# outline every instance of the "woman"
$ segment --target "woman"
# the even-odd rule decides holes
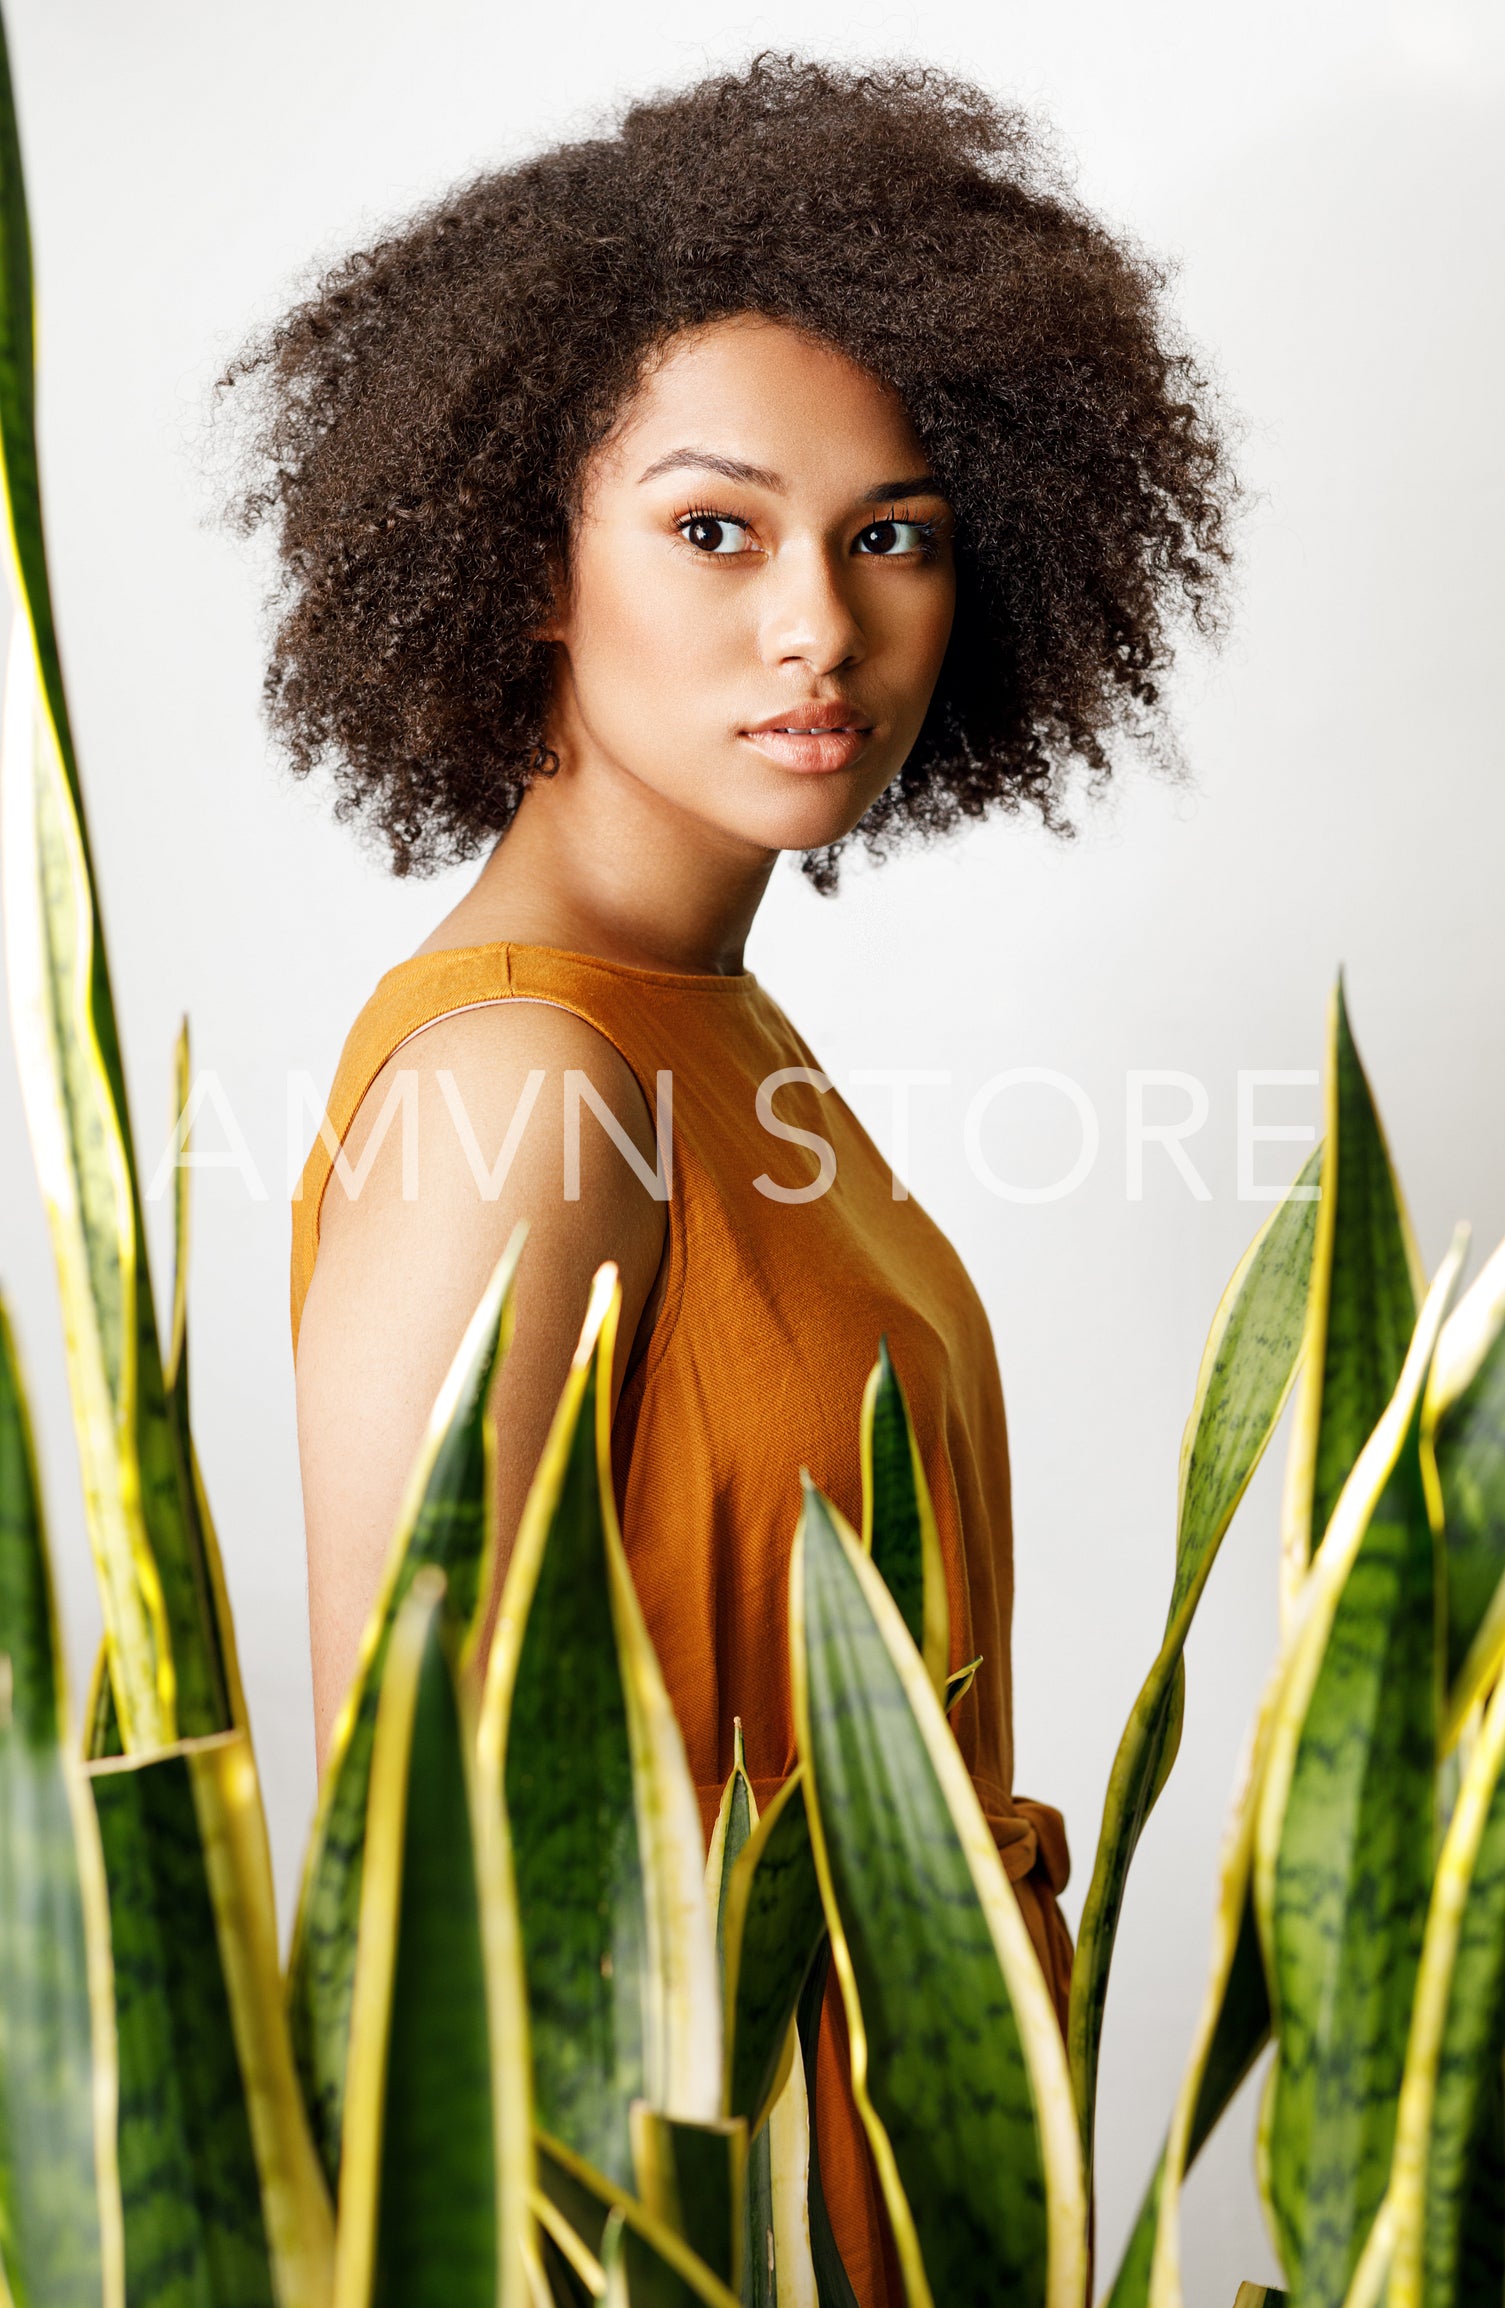
[[[504,1543],[514,1529],[599,1261],[616,1259],[625,1292],[613,1435],[625,1543],[710,1825],[740,1715],[755,1789],[765,1800],[792,1766],[785,1585],[801,1464],[854,1517],[861,1387],[885,1333],[912,1409],[948,1563],[954,1665],[983,1656],[954,1728],[1059,2003],[1069,1976],[1061,1821],[1012,1794],[1009,1476],[1003,1406],[987,1319],[954,1253],[881,1159],[796,1032],[743,967],[744,942],[778,854],[794,850],[824,890],[851,838],[873,850],[1026,801],[1057,824],[1059,780],[1073,762],[1103,773],[1115,733],[1150,731],[1172,610],[1207,615],[1220,566],[1227,483],[1196,372],[1166,326],[1157,275],[1053,184],[1025,125],[971,89],[918,70],[865,75],[771,59],[630,112],[616,132],[480,179],[337,270],[237,368],[262,391],[265,479],[246,515],[274,523],[286,588],[268,695],[298,771],[324,762],[404,872],[485,852],[476,882],[415,953],[386,972],[351,1030],[295,1209],[292,1302],[321,1761],[426,1413],[503,1241],[528,1218],[516,1344],[498,1387],[498,1502]],[[822,2174],[840,2247],[864,2308],[902,2298],[828,1999],[819,2111]]]

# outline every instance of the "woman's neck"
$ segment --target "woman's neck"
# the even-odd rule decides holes
[[[470,890],[417,949],[419,953],[497,942],[536,944],[660,970],[725,975],[742,971],[744,946],[778,853],[741,842],[674,805],[622,770],[603,763],[566,763],[529,788],[507,833],[497,844]]]

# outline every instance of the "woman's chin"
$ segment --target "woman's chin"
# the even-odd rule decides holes
[[[825,848],[851,833],[875,799],[870,780],[857,781],[847,776],[800,779],[800,790],[758,804],[737,813],[736,831],[766,850],[800,852]]]

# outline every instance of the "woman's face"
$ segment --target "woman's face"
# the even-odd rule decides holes
[[[635,779],[665,801],[761,851],[818,848],[850,830],[900,769],[920,730],[946,651],[956,596],[949,513],[899,398],[844,356],[781,324],[748,315],[684,333],[656,363],[587,472],[566,604],[546,635],[559,645],[552,737],[565,771]]]

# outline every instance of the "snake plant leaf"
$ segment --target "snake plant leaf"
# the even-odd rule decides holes
[[[1278,2045],[1262,2115],[1262,2185],[1292,2295],[1298,2303],[1343,2299],[1387,2188],[1410,2014],[1432,1871],[1441,1696],[1437,1638],[1440,1560],[1421,1460],[1423,1409],[1431,1358],[1467,1243],[1461,1228],[1427,1297],[1395,1394],[1356,1463],[1312,1566],[1286,1653],[1256,1814],[1253,1881]]]
[[[806,2098],[808,2129],[807,2222],[817,2308],[857,2308],[856,2297],[834,2236],[822,2186],[817,2129],[819,2048],[825,1994],[831,1961],[830,1941],[823,1931],[817,1956],[800,1995],[797,2017],[797,2034]]]
[[[853,2093],[872,2146],[911,2305],[1017,2302],[1076,2308],[1085,2282],[1085,2197],[1071,2090],[1060,2030],[1021,1914],[934,1689],[881,1575],[823,1497],[808,1485],[791,1561],[791,1662],[796,1727],[812,1846],[851,2038]]]
[[[1209,1977],[1161,2160],[1144,2202],[1111,2295],[1111,2308],[1182,2308],[1180,2203],[1187,2171],[1269,2037],[1270,2014],[1263,1959],[1252,1897],[1254,1833],[1257,1801],[1283,1678],[1279,1661],[1261,1699],[1220,1854]]]
[[[453,1629],[446,1626],[444,1574],[430,1564],[417,1572],[391,1631],[376,1727],[350,2036],[334,2308],[493,2308],[499,2298],[522,2304],[532,2168],[528,2123],[509,2144],[493,2084],[493,2043],[499,2068],[526,2062],[526,2044],[498,2042],[489,1993],[485,1866],[472,1783],[472,1733],[452,1670]]]
[[[189,1134],[185,1125],[180,1152],[185,1156],[173,1171],[173,1250],[171,1312],[168,1352],[162,1371],[167,1429],[177,1458],[173,1471],[182,1509],[189,1525],[188,1550],[191,1561],[201,1564],[207,1587],[229,1727],[250,1728],[235,1631],[222,1558],[191,1431],[187,1329],[187,1296],[190,1200]],[[187,1109],[191,1083],[190,1042],[187,1016],[182,1017],[174,1055],[174,1128]]]
[[[109,1666],[108,1642],[102,1639],[96,1655],[85,1706],[84,1757],[92,1762],[124,1753]]]
[[[94,2054],[96,2034],[106,2077],[112,2048],[107,2009],[96,2024],[99,1990],[108,1984],[108,1918],[103,1912],[96,1850],[79,1851],[91,1824],[78,1814],[76,1774],[68,1758],[65,1685],[34,1450],[23,1384],[7,1312],[0,1303],[0,2271],[0,2295],[18,2308],[93,2308],[122,2302],[118,2197],[109,2128],[96,2132]]]
[[[0,476],[19,603],[8,676],[2,763],[8,977],[23,1098],[58,1268],[88,1524],[99,1572],[118,1708],[127,1744],[140,1749],[229,1727],[232,1717],[211,1578],[197,1538],[176,1443],[168,1419],[130,1122],[82,797],[66,706],[49,587],[37,470],[31,265],[24,185],[9,66],[0,29]]]
[[[757,1804],[746,1769],[745,1748],[741,1717],[736,1717],[733,1728],[733,1765],[722,1793],[706,1863],[705,1883],[714,1918],[718,1971],[723,1983],[723,2009],[728,2008],[725,1993],[725,1928],[728,1891],[733,1868],[757,1820]]]
[[[732,2291],[741,2292],[745,2245],[747,2131],[740,2118],[695,2125],[669,2117],[639,2101],[630,2110],[630,2127],[638,2197],[653,2215],[678,2234]]]
[[[1140,2308],[1147,2278],[1149,2308],[1182,2308],[1180,2203],[1184,2181],[1196,2152],[1261,2049],[1270,2025],[1266,1964],[1254,1897],[1255,1829],[1278,1724],[1289,1698],[1293,1646],[1287,1645],[1269,1678],[1252,1731],[1220,1858],[1209,1979],[1162,2155],[1111,2295],[1111,2308]],[[1344,1514],[1348,1548],[1384,1486],[1390,1458],[1400,1452],[1408,1403],[1413,1414],[1445,1298],[1456,1275],[1456,1254],[1443,1271],[1412,1345],[1422,1367],[1403,1370],[1410,1391],[1398,1391],[1354,1472]],[[1324,1589],[1341,1557],[1324,1549],[1316,1561],[1325,1568],[1300,1600],[1303,1628],[1310,1609],[1330,1612],[1331,1597]]]
[[[614,1267],[597,1275],[584,1328],[509,1563],[489,1665],[481,1732],[483,1758],[506,1799],[522,1918],[538,2123],[624,2190],[634,2185],[628,2110],[638,2098],[685,2122],[715,2121],[721,2113],[721,2010],[699,1808],[679,1732],[636,1596],[616,1519],[610,1460],[611,1376],[620,1291]]]
[[[546,2288],[545,2298],[552,2308],[589,2308],[589,2304],[604,2297],[605,2277],[598,2256],[590,2251],[543,2190],[535,2186],[530,2202],[539,2241]]]
[[[983,1655],[979,1654],[947,1677],[944,1694],[944,1706],[948,1715],[952,1712],[971,1687],[982,1661]]]
[[[1502,1243],[1448,1320],[1440,1337],[1430,1387],[1429,1426],[1442,1503],[1447,1560],[1447,1665],[1449,1689],[1448,1742],[1498,1673],[1505,1646],[1505,1247]]]
[[[816,1958],[801,1992],[797,2016],[797,2030],[805,2088],[808,2126],[807,2225],[817,2308],[858,2308],[857,2300],[834,2237],[821,2180],[817,2126],[818,2050],[826,1986],[831,1964],[831,1943],[823,1931]]]
[[[1505,2229],[1499,2217],[1499,2089],[1505,2052],[1505,1683],[1498,1683],[1463,1777],[1436,1870],[1417,1982],[1388,2193],[1392,2234],[1388,2308],[1443,2308],[1496,2293],[1505,2279]],[[1478,2222],[1475,2209],[1492,2193],[1492,2218]]]
[[[939,1696],[945,1698],[950,1657],[949,1601],[934,1511],[908,1408],[884,1338],[864,1392],[860,1430],[863,1507],[862,1539],[891,1592]]]
[[[733,1868],[757,1822],[758,1808],[747,1771],[741,1718],[735,1718],[733,1766],[723,1791],[707,1860],[706,1884],[715,1919],[716,1947],[723,2011],[729,2021],[732,2008],[726,1973],[725,1938],[728,1895]],[[740,2290],[745,2308],[772,2308],[777,2296],[771,2144],[767,2129],[748,2142],[744,2123],[745,2163],[743,2188],[742,2241],[739,2281],[732,2288]],[[728,2267],[719,2270],[731,2281]]]
[[[789,2079],[749,2157],[766,2137],[768,2161],[767,2227],[749,2211],[748,2227],[749,2253],[761,2235],[764,2259],[757,2271],[744,2264],[743,2291],[744,2308],[774,2308],[775,2301],[787,2308],[817,2308],[818,2292],[813,2256],[809,2199],[811,2160],[811,2128],[805,2073],[801,2059],[794,2059]]]
[[[125,1735],[136,1746],[158,1745],[173,1737],[175,1721],[171,1647],[161,1584],[147,1538],[132,1446],[135,1253],[132,1186],[89,1003],[94,920],[79,826],[67,812],[66,789],[53,732],[41,716],[25,621],[18,618],[12,635],[0,763],[7,976],[19,1073],[37,1173],[57,1261],[88,1528],[98,1574],[118,1710]]]
[[[305,2124],[281,2004],[275,1912],[262,1812],[248,1740],[238,1729],[147,1757],[129,1755],[87,1765],[108,1890],[119,2079],[117,2153],[123,2218],[126,2297],[162,2308],[326,2308],[334,2242],[329,2205]]]
[[[1316,1150],[1241,1259],[1220,1301],[1205,1345],[1181,1451],[1175,1579],[1162,1646],[1131,1712],[1112,1769],[1092,1877],[1079,1932],[1072,1979],[1069,2042],[1085,2158],[1091,2166],[1099,2053],[1112,1954],[1130,1866],[1146,1820],[1169,1774],[1178,1744],[1184,1686],[1184,1648],[1218,1549],[1281,1415],[1295,1375],[1307,1301],[1322,1155]]]
[[[375,1604],[363,1634],[356,1672],[335,1726],[305,1865],[289,1963],[288,2006],[298,2069],[323,2168],[332,2190],[338,2183],[347,2057],[372,1759],[383,1678],[396,1619],[416,1575],[428,1565],[446,1574],[446,1611],[465,1625],[473,1621],[484,1593],[494,1535],[494,1434],[487,1408],[493,1380],[511,1338],[516,1276],[525,1230],[519,1226],[503,1252],[468,1325],[435,1403],[413,1468]]]
[[[1351,1030],[1341,972],[1330,1001],[1326,1066],[1323,1183],[1317,1210],[1299,1389],[1282,1514],[1282,1620],[1289,1624],[1306,1571],[1358,1456],[1394,1393],[1417,1318],[1423,1278],[1413,1235],[1374,1100]]]
[[[726,2112],[746,2116],[755,2143],[792,2070],[793,2029],[800,1993],[825,1936],[825,1923],[805,1813],[802,1776],[797,1770],[781,1789],[729,1886],[719,1918],[727,2021]],[[884,1340],[865,1390],[861,1429],[864,1512],[863,1543],[883,1578],[948,1712],[970,1687],[979,1659],[948,1677],[949,1618],[944,1571],[930,1498],[905,1400]]]
[[[803,1770],[790,1775],[763,1813],[731,1873],[724,1910],[725,1973],[728,2038],[725,2066],[725,2113],[744,2117],[756,2138],[782,2088],[792,2057],[792,2030],[802,1989],[825,1937],[826,1926],[808,1821]]]
[[[790,2049],[789,2076],[763,2124],[747,2144],[741,2294],[745,2308],[772,2308],[782,2298],[785,2308],[815,2308],[816,2290],[808,2233],[809,2138],[803,2069],[792,2057],[795,2030],[792,2012],[785,2036]],[[736,1866],[759,1823],[758,1806],[746,1773],[741,1721],[734,1724],[734,1763],[723,1794],[707,1864],[707,1890],[714,1904],[723,1998],[730,2036],[723,2071],[729,2078],[733,2062],[735,1997],[726,1966],[726,1926]],[[809,1874],[818,1913],[818,1891],[811,1860]],[[741,1927],[745,1937],[746,1891],[741,1898]],[[816,1927],[824,1937],[823,1916]]]
[[[1235,2297],[1234,2308],[1286,2308],[1288,2295],[1283,2289],[1245,2281],[1240,2284]]]
[[[53,616],[42,514],[36,431],[34,293],[24,175],[8,48],[0,23],[0,463],[3,467],[9,539],[17,590],[31,624],[50,718],[56,727],[67,772],[76,792],[77,776]]]
[[[1178,2139],[1173,2201],[1178,2200],[1180,2185],[1269,2040],[1270,2012],[1256,1922],[1249,1890],[1247,1849],[1242,1877],[1243,1915],[1227,1947],[1228,1964],[1215,1981],[1216,2006],[1210,2037],[1196,2062],[1189,2128]],[[1171,2146],[1168,2140],[1152,2176],[1110,2292],[1108,2308],[1140,2308],[1148,2300]]]
[[[621,2246],[633,2308],[740,2308],[736,2295],[693,2251],[680,2236],[647,2207],[563,2143],[540,2130],[536,2136],[538,2186],[551,2211],[548,2218],[540,2211],[541,2224],[554,2239],[574,2238],[588,2257],[576,2265],[600,2264],[613,2214],[618,2215],[623,2232]]]

